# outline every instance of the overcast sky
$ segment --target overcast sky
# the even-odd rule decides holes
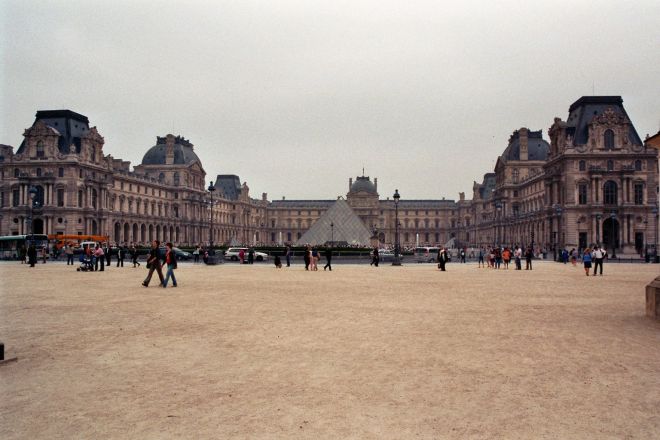
[[[334,198],[347,192],[349,177],[364,174],[378,178],[380,198],[390,197],[396,187],[404,198],[458,198],[459,190],[471,197],[472,183],[492,170],[512,131],[523,126],[546,133],[556,115],[566,120],[569,105],[582,95],[621,95],[628,113],[642,138],[660,128],[660,0],[614,1],[340,1],[145,1],[58,1],[0,0],[0,107],[0,143],[19,146],[24,129],[32,124],[37,109],[69,109],[86,115],[105,139],[105,153],[138,164],[157,138],[170,132],[191,139],[210,180],[217,174],[238,174],[250,187],[253,198],[267,191],[270,198]]]

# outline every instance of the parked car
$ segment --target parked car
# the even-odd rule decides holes
[[[379,249],[379,260],[382,262],[389,261],[393,261],[394,257],[394,251],[390,249]],[[403,255],[399,252],[399,259],[401,260],[403,259]],[[371,251],[370,256],[373,257],[373,251]]]
[[[244,257],[245,261],[247,261],[249,250],[249,248],[233,247],[229,247],[225,253],[224,258],[227,260],[235,261],[239,261],[239,254],[240,250],[243,250],[245,255]],[[262,252],[254,251],[254,257],[255,261],[265,261],[269,258],[268,254]]]
[[[188,260],[192,258],[192,254],[188,252],[182,250],[177,247],[172,248],[175,253],[177,260]],[[166,247],[162,245],[159,249],[159,254],[161,258],[165,258],[164,257],[166,253]]]
[[[439,249],[438,247],[416,247],[414,253],[414,257],[416,262],[420,263],[425,262],[433,262],[437,261]]]

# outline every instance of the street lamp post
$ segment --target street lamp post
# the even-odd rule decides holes
[[[334,224],[332,221],[330,225],[331,227],[331,246],[334,246]]]
[[[398,209],[398,205],[400,197],[398,190],[399,189],[395,189],[395,192],[393,196],[394,200],[395,208],[395,241],[394,256],[392,264],[394,266],[401,266],[401,263],[399,255],[399,232]]]
[[[555,204],[555,211],[557,215],[557,230],[555,240],[555,261],[558,261],[558,256],[560,257],[562,255],[562,251],[561,246],[562,248],[561,231],[561,220],[562,208],[559,204]]]
[[[499,230],[501,229],[501,218],[502,204],[499,200],[495,203],[496,211],[497,211],[496,218],[496,243],[498,248],[502,248],[501,243],[503,236],[503,231]]]
[[[616,247],[614,226],[615,224],[616,214],[613,210],[610,214],[611,223],[610,228],[610,232],[612,251],[612,258],[616,258]]]
[[[31,186],[28,191],[30,200],[30,217],[29,221],[30,225],[30,239],[28,242],[28,246],[32,245],[33,240],[34,230],[33,232],[34,224],[34,210],[35,206],[38,202],[35,200],[38,193],[37,187]]]
[[[596,245],[599,246],[600,246],[600,222],[602,218],[601,214],[597,214],[596,217],[597,222],[596,225]]]
[[[210,194],[210,220],[209,243],[209,261],[211,261],[211,257],[215,255],[213,240],[213,193],[216,189],[212,180],[209,185],[208,190]]]

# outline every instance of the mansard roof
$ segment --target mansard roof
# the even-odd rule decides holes
[[[189,165],[195,162],[201,162],[196,154],[193,150],[193,145],[187,140],[181,136],[176,136],[174,142],[174,165]],[[166,165],[166,151],[167,147],[166,142],[167,137],[162,137],[158,136],[156,145],[150,148],[143,157],[142,164],[145,165]]]
[[[241,193],[242,189],[239,176],[235,175],[217,175],[214,185],[216,189],[221,191],[227,199],[232,200],[238,200]]]
[[[61,153],[66,154],[80,152],[81,144],[81,140],[89,131],[89,121],[87,117],[81,114],[68,110],[40,110],[36,112],[34,124],[40,121],[44,123],[49,127],[57,131],[59,135],[58,142],[58,148]],[[17,150],[17,154],[22,154],[25,147],[25,138]],[[71,151],[71,145],[75,147]]]
[[[542,137],[542,130],[536,131],[528,131],[528,161],[546,161],[549,152],[550,146]],[[505,162],[510,161],[520,161],[520,131],[516,129],[511,136],[507,147],[501,157]]]
[[[629,122],[630,120],[623,106],[623,101],[621,96],[583,96],[573,103],[569,108],[569,115],[566,122],[567,128],[567,133],[573,136],[573,143],[580,146],[588,143],[588,127],[590,122],[597,116],[602,114],[610,107],[615,114],[624,116]],[[631,143],[639,145],[642,145],[642,141],[631,122],[628,135]]]

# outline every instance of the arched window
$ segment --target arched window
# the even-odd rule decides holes
[[[636,160],[634,164],[634,167],[635,171],[641,171],[642,169],[642,164],[641,160]]]
[[[17,168],[15,168],[14,171],[14,177],[17,178],[20,176],[20,170]]]
[[[617,205],[617,184],[612,181],[607,181],[604,185],[604,203],[607,205]]]
[[[97,200],[98,196],[97,191],[96,189],[92,189],[92,208],[96,209],[97,207]]]
[[[606,150],[609,150],[614,149],[614,132],[610,129],[609,129],[604,132],[604,146]]]
[[[37,158],[41,158],[45,156],[45,152],[42,140],[37,143],[36,150],[36,156]]]
[[[584,160],[580,160],[579,163],[579,171],[586,171],[586,162]]]
[[[612,160],[608,160],[607,163],[607,171],[613,171],[614,169],[614,164]]]

